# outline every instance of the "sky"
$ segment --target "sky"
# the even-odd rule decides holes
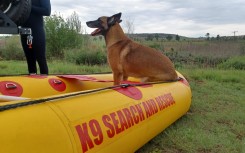
[[[245,35],[245,0],[95,0],[51,0],[52,10],[52,14],[60,14],[65,18],[69,17],[73,12],[77,13],[84,29],[88,34],[94,30],[86,26],[86,21],[96,20],[99,16],[111,16],[114,14],[121,12],[122,14],[122,21],[121,25],[125,30],[125,21],[131,22],[134,27],[134,33],[161,33],[176,34],[189,37],[204,37],[208,32],[212,37],[221,36],[227,36],[240,35]]]

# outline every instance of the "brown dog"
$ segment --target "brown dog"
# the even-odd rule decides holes
[[[116,85],[120,84],[120,81],[125,80],[130,76],[134,77],[141,78],[142,82],[165,81],[172,81],[177,80],[177,75],[173,65],[169,58],[162,54],[161,52],[146,46],[137,43],[128,38],[124,33],[119,23],[123,20],[121,20],[121,12],[110,17],[104,17],[106,16],[101,17],[94,21],[90,21],[86,22],[87,26],[91,28],[98,28],[90,34],[93,36],[102,35],[104,36],[108,53],[107,57],[110,66],[113,72],[114,84]]]

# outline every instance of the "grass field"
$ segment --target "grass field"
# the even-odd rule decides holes
[[[217,153],[245,153],[245,78],[245,70],[222,70],[210,68],[181,67],[177,69],[188,79],[192,89],[192,94],[193,94],[191,107],[187,114],[181,118],[141,148],[136,153]],[[80,66],[69,63],[65,63],[60,61],[55,61],[53,62],[49,62],[50,72],[52,74],[64,74],[68,73],[81,74],[104,72],[110,72],[110,69],[106,66]],[[0,61],[0,75],[26,74],[27,70],[25,61]]]
[[[245,114],[244,116],[245,108],[245,79],[244,81],[245,71],[224,70],[206,69],[184,69],[180,70],[189,80],[192,90],[193,98],[191,107],[188,113],[140,149],[138,152],[143,153],[153,152],[160,153],[164,152],[171,153],[245,153]]]

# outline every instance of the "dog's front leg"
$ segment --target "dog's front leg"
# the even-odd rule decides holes
[[[121,82],[123,78],[123,74],[119,72],[113,72],[114,85],[119,85],[120,84],[120,80]]]
[[[127,81],[128,77],[128,76],[123,75],[123,81]]]

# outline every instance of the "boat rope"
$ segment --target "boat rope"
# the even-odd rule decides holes
[[[48,98],[39,99],[35,100],[31,100],[26,102],[17,103],[13,104],[11,104],[0,106],[0,112],[16,108],[21,107],[37,104],[44,103],[44,102],[53,101],[59,99],[67,98],[81,95],[91,93],[93,93],[106,90],[119,88],[123,88],[132,87],[141,86],[157,84],[168,83],[175,82],[183,80],[183,78],[179,77],[178,79],[171,81],[164,81],[154,82],[144,83],[132,84],[128,83],[124,84],[116,85],[108,87],[96,89],[88,91],[83,91],[70,94],[68,94],[60,96]]]

